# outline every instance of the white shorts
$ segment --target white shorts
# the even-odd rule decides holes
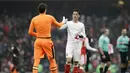
[[[80,62],[81,56],[81,52],[82,42],[77,43],[75,42],[67,42],[66,51],[66,58],[73,58],[74,61],[76,61]]]

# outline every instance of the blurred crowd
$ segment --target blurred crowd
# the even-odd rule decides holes
[[[7,14],[3,14],[2,16],[1,14],[0,25],[0,57],[1,55],[0,59],[2,60],[0,60],[1,68],[0,66],[1,71],[7,71],[8,73],[9,69],[9,66],[10,68],[9,64],[12,60],[11,56],[12,58],[11,44],[17,45],[18,48],[20,53],[20,58],[19,62],[20,60],[19,65],[20,71],[24,71],[26,68],[27,70],[25,71],[28,71],[32,68],[31,67],[33,61],[32,57],[33,53],[33,45],[32,47],[33,43],[32,38],[29,36],[27,30],[28,32],[28,28],[30,20],[31,17],[29,15],[25,15],[28,17],[25,17],[21,15],[22,16],[13,15],[11,16]]]
[[[28,26],[29,28],[31,18],[34,16],[33,14],[29,13],[13,14],[11,15],[4,13],[0,16],[0,71],[4,71],[9,72],[9,64],[12,60],[11,46],[11,44],[13,44],[17,45],[20,53],[19,67],[19,71],[23,72],[28,71],[28,72],[32,70],[33,60],[33,45],[35,38],[28,35]],[[129,17],[127,13],[122,13],[117,16],[107,16],[99,17],[94,14],[90,16],[81,15],[80,21],[84,23],[85,24],[86,32],[87,36],[91,36],[93,37],[95,42],[94,47],[98,48],[97,47],[97,41],[102,32],[105,28],[109,28],[110,30],[110,36],[109,36],[113,45],[114,45],[115,47],[117,38],[120,34],[120,32],[122,28],[127,28],[129,32],[130,30],[130,15]],[[52,39],[54,42],[54,44],[56,52],[56,59],[59,66],[59,70],[62,71],[64,71],[65,57],[65,49],[67,37],[66,30],[58,30],[57,28],[53,27],[52,30]],[[49,66],[48,61],[44,59],[43,59],[41,63],[44,69],[44,71],[47,71]],[[71,20],[71,14],[69,14],[66,16],[70,15],[68,18]],[[61,20],[62,16],[59,16],[59,19],[56,20]],[[57,17],[60,12],[56,15],[53,16]]]

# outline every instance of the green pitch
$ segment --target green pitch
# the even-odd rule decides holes
[[[92,72],[100,73],[100,70],[99,70],[101,66],[100,64],[98,65],[96,69],[91,66],[93,65],[89,64],[89,71]],[[111,72],[112,73],[117,73],[118,69],[118,68],[115,64],[111,64],[111,67],[110,65],[109,69]],[[71,73],[73,69],[73,65],[71,68]]]

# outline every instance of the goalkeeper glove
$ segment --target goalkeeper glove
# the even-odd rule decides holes
[[[63,18],[62,23],[66,24],[68,20],[66,17],[66,20],[64,15]]]

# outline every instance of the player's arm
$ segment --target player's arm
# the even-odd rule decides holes
[[[125,46],[129,47],[129,44],[130,40],[127,36],[128,42],[124,43]]]
[[[124,45],[128,47],[130,46],[130,39],[129,42],[125,44]]]
[[[120,36],[117,40],[117,43],[116,48],[118,49],[122,47],[120,47],[123,43],[121,40]]]
[[[103,40],[100,36],[99,40],[98,44],[99,42],[99,50],[102,56],[103,54],[104,56],[104,53],[102,49],[103,41]]]
[[[87,49],[93,51],[97,51],[97,49],[93,48],[89,45],[89,41],[87,37],[86,38],[85,27],[83,23],[82,33],[84,34],[82,34],[85,39],[85,44]],[[79,37],[80,37],[80,36],[79,35]]]
[[[85,40],[86,36],[85,30],[84,23],[80,32],[79,30],[78,34],[77,32],[79,38],[84,38]]]
[[[82,33],[83,33],[82,35],[85,39],[85,45],[87,49],[93,51],[98,51],[94,48],[93,48],[89,45],[89,41],[87,37],[86,38],[85,27],[83,23]],[[79,37],[81,37],[80,35]]]
[[[34,23],[33,18],[32,20],[29,27],[28,34],[33,35],[31,36],[36,36],[36,32],[34,32]]]
[[[89,41],[88,38],[85,38],[85,44],[87,49],[93,51],[97,52],[97,49],[93,48],[89,45]]]
[[[121,39],[121,38],[120,36],[117,40],[116,49],[118,52],[120,50],[121,46],[123,43]]]
[[[61,30],[66,29],[68,27],[67,24],[65,24],[59,28]]]
[[[83,32],[83,37],[86,38],[85,27],[83,23],[82,34]]]
[[[51,17],[52,19],[52,24],[53,24],[59,28],[68,21],[66,19],[65,20],[63,16],[63,20],[65,21],[58,23],[60,22],[57,22],[55,18],[53,16]]]

